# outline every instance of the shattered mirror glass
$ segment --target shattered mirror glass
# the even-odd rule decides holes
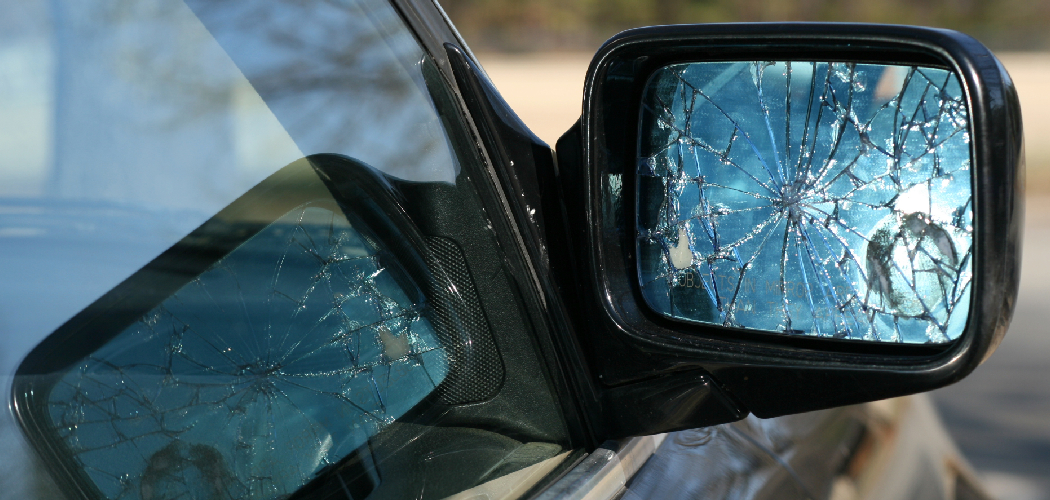
[[[935,67],[804,61],[704,62],[669,65],[658,70],[646,84],[640,113],[636,195],[638,276],[643,296],[653,310],[673,319],[786,334],[899,343],[947,343],[959,337],[969,314],[973,261],[973,208],[969,116],[962,88],[953,71]]]
[[[319,471],[338,462],[435,390],[449,371],[445,348],[439,341],[423,291],[378,240],[351,224],[336,203],[323,199],[305,203],[268,224],[67,371],[49,391],[45,410],[67,455],[106,499],[232,498],[283,499],[312,479]]]

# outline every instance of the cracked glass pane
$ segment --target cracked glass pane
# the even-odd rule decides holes
[[[299,206],[263,228],[69,370],[48,394],[47,412],[70,457],[106,499],[233,498],[281,499],[308,482],[321,469],[338,462],[433,391],[449,372],[446,354],[429,319],[423,292],[373,238],[353,227],[332,201],[315,201]]]
[[[946,343],[959,337],[968,318],[972,277],[973,219],[968,108],[957,76],[945,68],[835,62],[780,61],[776,62],[706,62],[671,65],[658,70],[646,85],[641,111],[637,191],[637,242],[639,282],[648,306],[668,317],[730,327],[823,337],[909,343]]]

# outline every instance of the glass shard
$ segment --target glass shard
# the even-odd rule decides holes
[[[224,498],[282,499],[310,480],[320,470],[342,459],[433,391],[448,373],[446,356],[431,322],[426,318],[423,292],[373,240],[354,228],[332,202],[310,202],[273,221],[66,373],[48,395],[49,415],[70,455],[106,499]]]
[[[968,108],[958,78],[948,69],[839,62],[778,61],[774,62],[708,62],[671,65],[660,69],[648,81],[640,112],[636,194],[638,274],[643,295],[651,309],[674,319],[787,334],[902,343],[946,343],[960,336],[969,314],[973,251],[973,219]]]

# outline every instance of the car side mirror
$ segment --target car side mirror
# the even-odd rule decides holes
[[[1006,332],[1017,292],[1023,210],[1023,144],[1019,103],[1010,77],[994,55],[976,40],[957,32],[915,27],[839,24],[734,24],[654,27],[622,32],[600,48],[587,74],[582,118],[558,143],[560,187],[577,268],[579,304],[588,320],[579,334],[602,395],[602,421],[610,435],[642,434],[725,422],[751,413],[768,417],[897,396],[938,388],[963,378],[992,353]]]

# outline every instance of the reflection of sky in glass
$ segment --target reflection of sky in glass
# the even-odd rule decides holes
[[[304,205],[273,222],[67,372],[48,396],[51,419],[75,460],[106,498],[282,498],[312,479],[317,471],[339,461],[434,390],[447,375],[447,361],[432,324],[425,317],[422,291],[396,270],[382,265],[378,249],[345,221],[336,206]]]
[[[47,39],[38,33],[30,36],[21,37],[14,43],[0,45],[0,118],[0,166],[0,196],[40,196],[45,182],[50,157],[51,101],[50,73],[52,65],[52,53]]]
[[[935,68],[811,62],[729,62],[681,64],[662,68],[649,80],[643,103],[638,186],[638,227],[639,279],[648,305],[666,316],[712,324],[794,334],[908,343],[947,342],[959,336],[968,315],[972,262],[972,203],[968,117],[959,81],[951,72]]]

